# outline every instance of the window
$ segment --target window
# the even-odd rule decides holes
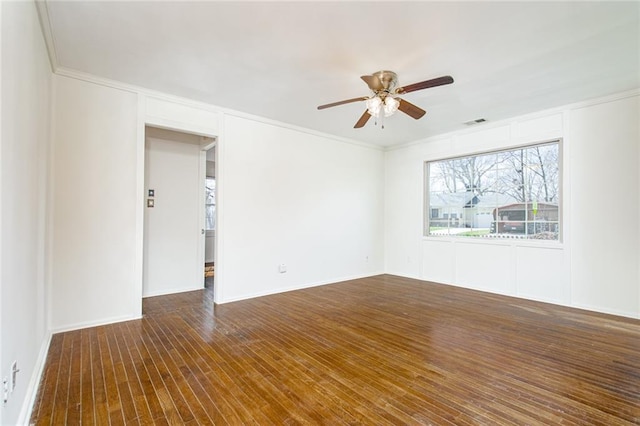
[[[215,210],[216,202],[215,198],[216,192],[216,183],[215,178],[211,177],[206,177],[205,196],[205,207],[206,211],[205,222],[205,230],[215,230]]]
[[[471,156],[453,158],[426,163],[426,180],[425,235],[494,238],[510,238],[560,240],[560,141],[555,141],[510,150],[485,153]]]

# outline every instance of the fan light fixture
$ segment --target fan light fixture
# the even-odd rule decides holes
[[[367,110],[370,115],[376,118],[380,116],[381,111],[384,111],[384,116],[388,117],[394,114],[398,109],[399,105],[399,101],[391,96],[386,96],[383,101],[379,95],[375,95],[367,99],[366,104]]]
[[[398,81],[396,73],[388,70],[384,70],[368,75],[364,75],[360,77],[367,85],[372,93],[370,96],[353,98],[318,106],[318,110],[324,109],[354,102],[365,101],[367,109],[355,124],[353,128],[362,128],[373,115],[376,124],[380,123],[382,128],[384,128],[384,117],[388,117],[394,114],[398,110],[417,120],[425,115],[426,111],[415,105],[403,99],[395,97],[415,91],[453,83],[454,79],[450,76],[444,76],[416,83],[401,87],[398,87]]]

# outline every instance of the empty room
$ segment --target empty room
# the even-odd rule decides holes
[[[479,2],[383,1],[23,1],[0,1],[0,135],[0,361],[2,425],[414,424],[435,425],[639,425],[640,416],[640,3],[636,1]]]

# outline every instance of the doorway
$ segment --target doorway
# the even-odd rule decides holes
[[[205,249],[204,278],[205,288],[213,290],[215,278],[215,258],[216,236],[216,147],[215,144],[206,151],[206,173],[204,185],[205,187]]]
[[[204,288],[203,269],[205,255],[204,204],[205,189],[202,184],[205,175],[206,155],[205,148],[214,143],[214,139],[194,134],[146,126],[145,130],[144,223],[143,250],[143,298],[196,290]]]

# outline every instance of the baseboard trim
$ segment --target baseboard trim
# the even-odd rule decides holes
[[[356,275],[309,283],[288,287],[283,287],[262,292],[225,299],[219,302],[215,302],[218,304],[223,304],[265,296],[299,290],[320,286],[340,283],[341,282],[370,277],[384,274],[384,272],[374,272],[360,275]]]
[[[195,291],[204,289],[204,285],[199,285],[199,286],[191,288],[185,288],[169,289],[157,292],[155,292],[147,294],[143,294],[143,298],[153,297],[179,293]]]
[[[36,362],[34,366],[33,373],[31,377],[25,394],[25,398],[18,418],[18,425],[29,425],[29,423],[37,395],[44,370],[52,336],[52,332],[48,332],[43,340]]]
[[[72,331],[86,328],[99,326],[112,324],[122,322],[140,319],[143,317],[140,315],[133,315],[135,316],[130,316],[114,317],[100,320],[74,324],[53,328],[51,331],[52,334],[63,332]]]

